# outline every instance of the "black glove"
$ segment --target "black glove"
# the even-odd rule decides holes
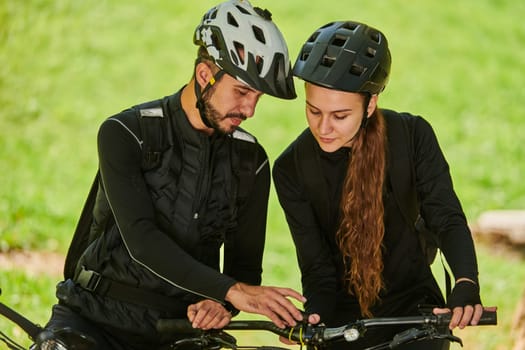
[[[455,285],[450,294],[447,301],[447,307],[452,310],[456,307],[464,307],[467,305],[475,306],[477,304],[481,304],[480,291],[478,285],[469,281],[461,281]]]

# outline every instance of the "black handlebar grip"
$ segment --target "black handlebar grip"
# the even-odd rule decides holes
[[[488,310],[484,310],[480,319],[477,325],[481,326],[482,325],[497,325],[497,311]],[[451,319],[452,313],[444,313],[446,314],[442,314],[436,315],[437,319],[437,325],[445,325],[449,324]]]
[[[478,323],[478,325],[497,325],[497,311],[493,310],[495,311],[484,310],[482,315]]]

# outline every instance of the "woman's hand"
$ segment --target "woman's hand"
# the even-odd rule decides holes
[[[477,325],[483,313],[483,308],[480,297],[479,286],[472,280],[465,278],[460,278],[457,281],[447,301],[447,308],[435,308],[433,311],[434,314],[440,314],[452,312],[452,316],[449,325],[449,329],[452,330],[457,327],[461,329],[469,325]]]
[[[452,330],[457,327],[462,329],[469,325],[475,325],[478,323],[481,316],[483,312],[483,308],[481,304],[476,304],[474,307],[470,305],[463,307],[455,307],[452,311],[448,308],[436,308],[432,310],[435,315],[453,312],[449,325],[449,329]]]
[[[187,316],[192,325],[193,328],[197,328],[205,330],[212,329],[220,329],[225,327],[230,321],[232,317],[231,313],[221,304],[215,301],[207,299],[208,300],[203,300],[195,304],[189,305],[187,309]]]

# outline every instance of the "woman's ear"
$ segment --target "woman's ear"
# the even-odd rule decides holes
[[[373,113],[377,107],[378,96],[379,95],[376,94],[372,95],[368,104],[367,111],[367,118],[369,118]]]

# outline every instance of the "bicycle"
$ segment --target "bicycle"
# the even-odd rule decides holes
[[[159,334],[176,334],[182,338],[167,345],[164,349],[182,349],[189,345],[193,349],[207,349],[211,350],[230,349],[288,350],[287,348],[275,346],[242,346],[237,344],[237,339],[226,331],[267,331],[295,342],[308,350],[321,349],[332,342],[344,340],[348,342],[355,341],[365,336],[367,328],[396,325],[412,325],[412,327],[395,335],[391,341],[379,344],[363,350],[394,349],[400,345],[426,339],[445,339],[462,344],[461,339],[448,333],[439,330],[440,326],[447,325],[450,321],[450,314],[430,315],[362,319],[337,327],[327,327],[322,324],[316,325],[301,323],[294,327],[279,328],[270,321],[258,320],[233,320],[224,328],[220,330],[207,330],[193,329],[188,319],[163,319],[158,321],[157,327]],[[29,349],[56,350],[87,350],[92,349],[95,343],[90,337],[67,328],[54,333],[34,323],[13,309],[0,302],[0,313],[19,326],[35,344]],[[497,313],[495,308],[486,308],[478,325],[497,325]],[[0,331],[0,340],[7,344],[8,348],[14,350],[20,350],[25,349]]]

